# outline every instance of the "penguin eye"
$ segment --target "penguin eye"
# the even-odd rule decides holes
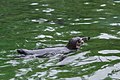
[[[81,41],[79,40],[76,42],[81,43]]]

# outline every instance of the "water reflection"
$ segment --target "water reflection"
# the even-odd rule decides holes
[[[52,27],[48,27],[43,31],[48,31],[52,32],[56,30]]]
[[[110,23],[111,26],[120,26],[120,23]]]
[[[86,2],[83,4],[87,5],[91,3],[90,2]]]
[[[58,73],[63,72],[70,72],[67,70],[51,70],[49,73],[48,77],[51,77],[51,79],[56,79],[57,77],[58,76],[54,76]]]
[[[45,0],[33,2],[34,1],[29,2],[25,0],[22,0],[19,2],[16,1],[11,3],[11,0],[6,3],[5,1],[1,1],[1,5],[3,9],[0,10],[1,12],[0,17],[1,25],[0,30],[1,32],[0,37],[1,35],[0,45],[1,49],[0,51],[1,55],[0,60],[1,65],[0,66],[0,76],[1,80],[14,80],[18,79],[22,80],[25,79],[34,80],[38,79],[45,80],[49,79],[54,80],[81,80],[100,80],[109,78],[112,79],[120,79],[119,74],[120,76],[120,61],[119,52],[120,54],[119,45],[119,41],[115,39],[120,39],[120,32],[118,27],[120,26],[119,19],[119,6],[120,0],[106,1],[100,1],[92,0],[94,1],[78,0],[67,1],[63,0]],[[81,35],[93,37],[86,45],[81,47],[81,48],[78,52],[72,53],[66,57],[63,61],[59,62],[57,57],[53,57],[48,59],[42,58],[38,58],[36,61],[36,58],[29,58],[25,59],[13,58],[14,54],[19,55],[15,51],[15,49],[20,48],[28,48],[32,49],[36,47],[42,47],[42,48],[46,47],[65,46],[69,38],[75,36],[79,36]],[[108,38],[112,47],[107,42]],[[16,2],[18,6],[15,6]],[[6,4],[6,6],[3,5]]]
[[[56,9],[48,8],[44,10],[41,11],[48,13],[52,12]]]
[[[92,18],[85,18],[82,20],[92,20]]]
[[[99,6],[104,7],[106,6],[106,4],[102,4]]]
[[[80,34],[82,32],[78,31],[72,31],[69,33],[74,34]]]
[[[83,23],[69,23],[72,25],[77,25],[86,24],[84,25],[92,24],[92,23],[85,22]]]
[[[31,68],[21,68],[23,69],[18,69],[18,71],[16,75],[15,76],[15,77],[19,77],[24,75],[28,73],[29,71],[33,71],[32,70]]]
[[[120,30],[119,32],[116,33],[119,34],[120,34]]]
[[[98,9],[95,11],[99,12],[104,11],[104,9]]]
[[[34,5],[39,5],[39,3],[32,3],[29,5],[36,6]]]
[[[32,79],[33,78],[33,80],[35,79],[35,77],[38,77],[38,79],[42,79],[43,76],[45,76],[47,73],[46,71],[45,72],[37,72],[31,76],[31,78],[28,78],[28,79]],[[43,78],[44,79],[44,78]]]
[[[114,0],[115,3],[120,3],[120,1],[118,0]]]
[[[73,56],[70,56],[66,58],[62,61],[56,64],[59,65],[65,65],[71,63],[77,59],[80,58],[80,59],[84,59],[85,58],[84,55],[91,52],[87,51],[85,52],[83,52]]]
[[[34,9],[37,11],[39,11],[39,9]]]
[[[117,72],[118,70],[120,70],[119,67],[120,65],[119,63],[113,66],[110,66],[110,67],[106,67],[97,71],[92,75],[91,76],[85,76],[87,80],[88,79],[88,80],[92,80],[95,79],[96,80],[96,79],[102,80],[103,79],[107,78],[108,76],[113,78],[116,78],[119,79],[119,77],[115,75],[114,73],[118,73],[117,75],[120,75],[119,72]],[[101,75],[102,77],[98,76]],[[116,72],[115,71],[116,71]]]
[[[100,20],[103,20],[107,18],[99,17]]]
[[[100,50],[102,51],[98,51],[98,53],[105,54],[116,53],[120,53],[120,50]]]
[[[74,77],[72,78],[66,78],[64,79],[66,80],[84,80],[79,77]],[[65,80],[63,79],[61,79],[61,80]]]
[[[32,22],[43,23],[49,20],[41,18],[39,19],[33,19],[31,20]]]
[[[46,7],[50,5],[48,4],[42,4],[42,6],[46,6]]]
[[[105,39],[120,39],[120,38],[106,33],[100,33],[100,35],[94,38]]]
[[[35,37],[35,39],[44,38],[54,38],[52,36],[46,35],[37,35],[39,36]]]
[[[63,35],[63,33],[56,32],[56,35],[61,36],[59,35]]]
[[[115,16],[112,18],[116,18],[115,19],[119,17]]]
[[[12,64],[12,66],[16,66],[21,63],[17,62],[17,60],[11,60],[6,62],[8,64]]]

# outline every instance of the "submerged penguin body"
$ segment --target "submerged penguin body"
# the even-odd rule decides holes
[[[80,48],[81,45],[86,41],[90,39],[90,37],[77,37],[70,39],[67,45],[63,47],[48,48],[42,49],[33,50],[23,49],[18,49],[17,52],[21,54],[24,54],[25,56],[30,55],[34,55],[36,57],[48,57],[53,56],[57,54],[66,54],[76,50]]]
[[[53,56],[57,54],[66,54],[71,52],[73,50],[71,50],[66,47],[58,47],[54,48],[48,48],[35,50],[19,49],[18,50],[17,49],[18,53],[26,55],[33,55],[37,57],[48,57]]]

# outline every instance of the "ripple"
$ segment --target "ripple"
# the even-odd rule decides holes
[[[62,33],[56,32],[55,34],[59,36],[64,34]]]
[[[50,79],[52,79],[52,80],[57,78],[56,74],[60,73],[61,72],[70,72],[67,70],[54,70],[50,69],[48,73],[48,71],[42,72],[36,72],[35,74],[31,75],[32,76],[28,79],[32,79],[31,78],[34,80],[36,77],[41,79],[44,78],[45,76]],[[43,79],[43,80],[44,80],[45,79]]]
[[[99,21],[94,21],[91,23],[99,23]]]
[[[110,62],[116,60],[120,60],[120,57],[114,56],[99,56],[99,60],[102,62]]]
[[[110,23],[111,26],[120,26],[120,23]]]
[[[44,12],[49,13],[54,11],[56,9],[48,8],[45,10],[41,10]]]
[[[120,53],[120,50],[100,50],[102,51],[98,51],[98,53],[104,54],[115,53]]]
[[[48,31],[52,32],[56,30],[52,27],[48,27],[43,31]]]
[[[104,7],[106,6],[106,4],[102,4],[99,6]]]
[[[42,6],[49,6],[49,4],[42,4]]]
[[[70,25],[78,25],[85,24],[83,25],[93,24],[91,23],[86,22],[82,23],[70,23]]]
[[[120,1],[118,0],[119,1],[115,0],[114,2],[116,3],[120,3]]]
[[[82,20],[92,20],[92,18],[85,18]]]
[[[5,66],[0,66],[0,68],[3,68],[11,66],[9,65],[3,65]]]
[[[10,78],[12,79],[8,79],[11,80],[17,80],[14,78]]]
[[[76,19],[73,21],[80,21],[82,19]]]
[[[88,2],[83,3],[86,5],[91,4]]]
[[[84,80],[79,77],[73,77],[71,78],[62,78],[62,80]]]
[[[115,30],[110,30],[111,32],[115,32]]]
[[[85,51],[87,52],[82,52],[76,55],[72,56],[70,56],[66,58],[62,61],[56,64],[57,65],[65,65],[70,63],[74,61],[79,58],[81,59],[85,58],[84,55],[88,53],[90,53],[90,51]]]
[[[52,21],[50,22],[48,23],[50,24],[57,24],[53,21]]]
[[[107,18],[101,17],[97,18],[103,20]]]
[[[34,22],[43,23],[49,20],[42,18],[39,19],[33,19],[30,21]]]
[[[6,58],[1,57],[3,58],[1,58],[0,56],[0,60],[6,60]]]
[[[44,38],[54,38],[52,36],[46,35],[37,35],[39,36],[35,37],[35,39]]]
[[[15,60],[12,60],[5,62],[13,65],[11,66],[18,66],[16,65],[21,64]]]
[[[92,20],[92,18],[84,18],[82,19],[81,17],[80,19],[76,19],[73,21],[78,21],[83,20],[87,21],[88,20]]]
[[[46,75],[47,74],[46,70],[45,72],[37,72],[33,75],[31,76],[34,77],[39,77],[39,78]]]
[[[116,33],[119,34],[120,34],[120,30],[119,32]]]
[[[110,15],[111,15],[113,14],[109,12],[105,12],[105,14]]]
[[[6,75],[4,74],[0,74],[0,76]]]
[[[0,52],[2,54],[7,53],[7,51],[3,50],[1,51]]]
[[[108,62],[116,60],[120,60],[120,57],[114,56],[94,56],[87,58],[79,60],[81,61],[77,60],[79,61],[75,61],[70,65],[75,66],[80,66],[89,64],[97,62]]]
[[[35,9],[37,11],[40,9],[37,9],[39,8]]]
[[[95,11],[99,12],[104,11],[104,9],[98,9]]]
[[[110,76],[114,79],[119,80],[120,80],[120,71],[118,72],[116,72]]]
[[[69,42],[66,40],[56,40],[54,41],[61,42]]]
[[[82,32],[78,31],[72,31],[69,33],[74,34],[78,34]]]
[[[112,18],[116,18],[115,19],[119,17],[115,16]]]
[[[120,70],[119,65],[120,67],[120,63],[116,64],[113,66],[100,69],[95,72],[93,72],[95,73],[89,76],[85,76],[84,75],[85,79],[90,80],[103,80],[109,76],[109,77],[118,78],[118,79],[114,79],[116,80],[120,79],[119,78],[118,75],[120,75],[120,72],[115,72],[115,71],[119,71]],[[117,74],[115,73],[119,73]],[[111,74],[111,75],[110,76],[110,74]],[[101,76],[102,76],[102,77],[101,78]]]
[[[30,5],[34,6],[40,4],[38,3],[31,3]]]
[[[60,26],[60,28],[64,28],[66,26]]]
[[[72,65],[79,66],[92,63],[97,62],[101,62],[101,61],[98,56],[94,56],[92,57],[86,58],[82,60],[75,63],[72,63],[74,64]]]
[[[15,76],[18,77],[19,77],[26,74],[31,71],[33,70],[30,68],[20,68],[22,69],[18,69],[18,71]]]
[[[70,72],[67,70],[52,70],[48,73],[50,74],[46,77],[52,77],[50,78],[54,79],[58,77],[56,76],[55,75],[61,72]]]
[[[106,33],[102,33],[98,36],[94,38],[105,39],[120,39],[120,38],[117,37]]]
[[[106,68],[99,70],[94,73],[95,74],[87,78],[89,80],[102,80],[108,76],[108,74],[113,70],[110,68]],[[99,77],[99,75],[100,75],[100,76]],[[102,76],[102,77],[101,78],[101,76]]]

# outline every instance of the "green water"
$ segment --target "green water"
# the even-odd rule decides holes
[[[0,80],[119,80],[120,78],[120,0],[1,0],[0,3]],[[15,49],[24,48],[30,49],[41,48],[59,46],[65,46],[70,38],[75,36],[90,36],[91,40],[86,43],[79,51],[73,53],[62,61],[60,63],[57,59],[53,58],[47,59],[49,58],[37,58],[27,59],[15,58],[18,54]],[[63,64],[65,66],[59,66]]]

